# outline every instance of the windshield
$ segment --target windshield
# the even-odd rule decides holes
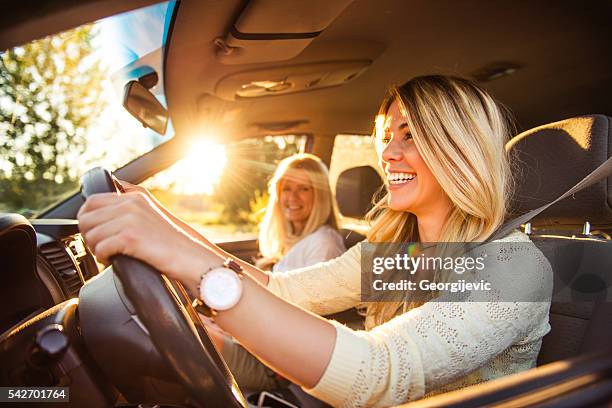
[[[172,137],[173,132],[171,124],[164,136],[145,128],[122,107],[124,85],[128,82],[153,72],[157,73],[159,80],[151,90],[165,107],[166,102],[163,90],[163,51],[175,2],[166,2],[114,16],[7,50],[0,55],[0,212],[16,212],[32,217],[43,209],[76,192],[81,174],[96,165],[116,169]]]

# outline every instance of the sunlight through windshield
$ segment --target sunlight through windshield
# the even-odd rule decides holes
[[[176,163],[166,171],[161,173],[148,182],[148,188],[161,189],[177,194],[188,195],[209,195],[213,194],[215,185],[219,182],[227,162],[226,150],[224,146],[216,143],[204,140],[194,142],[187,157]]]

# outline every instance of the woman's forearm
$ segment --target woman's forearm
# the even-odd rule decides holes
[[[330,322],[281,299],[272,293],[246,273],[242,279],[243,293],[237,305],[226,311],[219,312],[215,319],[218,326],[238,340],[245,348],[283,376],[296,383],[310,388],[315,386],[323,374],[332,356],[336,338],[336,329]],[[210,251],[203,250],[191,259],[188,271],[183,270],[181,280],[191,290],[195,292],[201,278],[201,272],[220,265],[224,258]]]
[[[180,228],[184,230],[189,236],[195,240],[204,244],[218,255],[224,259],[231,258],[236,262],[240,264],[243,269],[251,276],[261,284],[265,286],[268,284],[269,278],[268,274],[260,269],[230,254],[208,239],[188,224],[173,214],[166,208],[150,193],[149,197],[160,211],[169,219]]]
[[[310,388],[314,387],[322,376],[331,358],[335,344],[336,332],[334,326],[324,319],[280,299],[248,276],[243,279],[244,291],[240,302],[230,310],[219,313],[215,320],[220,327],[234,336],[244,347],[277,372],[297,384]]]

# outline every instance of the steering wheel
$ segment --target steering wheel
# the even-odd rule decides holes
[[[149,333],[153,344],[197,404],[211,406],[236,407],[247,407],[246,402],[226,364],[220,356],[193,308],[187,301],[185,306],[178,300],[171,287],[172,283],[160,271],[137,259],[122,255],[117,255],[111,258],[113,270],[121,282],[126,295],[131,302],[137,314]],[[109,171],[96,166],[81,178],[81,194],[85,198],[98,193],[118,192],[120,188]]]

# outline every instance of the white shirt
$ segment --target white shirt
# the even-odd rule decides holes
[[[279,261],[272,269],[273,272],[284,272],[312,265],[335,258],[343,254],[346,250],[343,239],[338,231],[327,225],[322,226],[296,243]]]

